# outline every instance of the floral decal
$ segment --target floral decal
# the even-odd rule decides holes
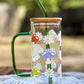
[[[45,75],[45,76],[50,77],[52,77],[54,75],[54,71],[53,70],[49,68],[49,69],[46,70]]]
[[[42,68],[42,67],[41,63],[37,63],[35,67],[39,69],[40,71]]]
[[[51,38],[56,38],[57,34],[56,33],[52,28],[49,32],[49,36],[53,37]]]
[[[41,33],[37,32],[36,35],[39,37],[39,41],[42,40],[42,36],[43,37]]]
[[[32,46],[33,50],[32,57],[32,62],[33,60],[34,64],[32,70],[32,75],[40,75],[41,73],[41,71],[39,71],[43,68],[42,67],[41,63],[35,63],[40,57],[40,54],[42,58],[47,58],[46,61],[45,65],[46,69],[45,76],[46,76],[50,79],[52,79],[52,76],[54,76],[54,71],[52,70],[57,68],[57,67],[56,63],[50,58],[54,58],[56,54],[56,50],[53,46],[52,48],[50,44],[54,43],[54,39],[58,39],[56,40],[60,42],[61,45],[61,30],[58,34],[58,36],[52,28],[45,37],[44,35],[44,39],[41,33],[39,32],[35,33],[37,34],[32,34],[32,40],[33,48]],[[44,50],[41,46],[36,44],[35,42],[36,42],[43,40],[43,44],[44,42],[46,46],[48,43],[48,47],[47,45],[45,52]],[[57,72],[59,74],[61,74],[61,63],[58,67]],[[61,60],[61,51],[60,49],[58,56],[59,60]]]
[[[32,52],[32,61],[35,62],[40,58],[39,54],[38,54],[34,52],[33,54]]]
[[[45,41],[42,41],[46,44],[50,44],[55,42],[54,41],[52,37],[48,35],[43,37],[45,38],[43,40]]]

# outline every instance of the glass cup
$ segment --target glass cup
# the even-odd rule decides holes
[[[33,81],[35,82],[39,81],[43,84],[55,84],[55,83],[57,84],[57,80],[55,79],[63,77],[62,76],[62,72],[61,57],[61,24],[62,18],[32,18],[30,19],[31,23],[31,32],[20,33],[15,35],[12,42],[12,51],[13,65],[15,73],[19,76],[31,76],[33,77]],[[32,50],[31,55],[32,53],[32,69],[31,74],[20,74],[17,70],[15,65],[14,50],[14,42],[16,37],[18,36],[22,36],[25,35],[29,35],[33,36],[31,38]]]

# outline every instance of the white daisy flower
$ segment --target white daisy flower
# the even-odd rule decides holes
[[[35,67],[39,69],[40,71],[42,68],[42,67],[41,63],[37,63]]]
[[[58,58],[61,60],[62,55],[61,57],[61,51],[59,51]]]
[[[39,41],[42,40],[42,36],[43,37],[41,33],[37,32],[36,35],[39,37]]]
[[[44,50],[40,45],[36,45],[34,51],[38,53],[42,53]]]
[[[51,48],[51,52],[52,50],[56,55],[56,51],[55,48]]]
[[[46,44],[50,44],[55,42],[54,41],[52,37],[48,35],[43,37],[45,38],[43,40],[45,41],[42,41]]]
[[[51,38],[56,38],[57,34],[56,33],[52,28],[49,32],[49,36],[53,37]]]
[[[32,52],[32,61],[35,62],[36,62],[36,59],[37,61],[40,57],[39,54],[38,54],[34,52],[33,54]]]
[[[49,69],[46,70],[45,75],[45,76],[50,77],[52,77],[54,75],[54,71],[53,70],[49,68]]]

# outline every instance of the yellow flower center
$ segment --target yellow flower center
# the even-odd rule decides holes
[[[49,76],[51,73],[52,72],[48,72]]]
[[[32,57],[35,58],[35,56]]]
[[[49,38],[46,40],[49,41]]]

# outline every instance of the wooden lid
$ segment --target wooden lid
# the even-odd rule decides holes
[[[62,18],[30,18],[30,21],[37,22],[53,22],[58,21],[62,21]]]

